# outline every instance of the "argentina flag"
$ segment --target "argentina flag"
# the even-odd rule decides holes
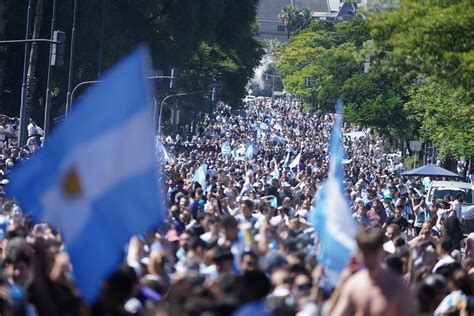
[[[355,237],[358,229],[356,222],[352,218],[349,205],[344,195],[343,185],[344,171],[342,162],[344,154],[341,142],[342,106],[342,100],[339,98],[336,108],[336,118],[331,136],[330,149],[330,170],[328,178],[323,184],[314,200],[311,216],[311,221],[316,230],[320,246],[318,260],[324,268],[329,281],[332,286],[336,286],[339,280],[340,274],[346,265],[351,255],[356,249]]]
[[[150,89],[145,65],[148,61],[147,49],[139,48],[104,76],[101,81],[84,97],[76,103],[68,119],[55,128],[40,151],[23,165],[12,171],[8,192],[26,211],[30,211],[35,222],[46,222],[60,229],[73,266],[74,279],[83,297],[92,303],[98,294],[102,281],[117,268],[122,259],[123,246],[131,236],[159,224],[163,218],[164,210],[157,175],[155,149],[153,133]]]

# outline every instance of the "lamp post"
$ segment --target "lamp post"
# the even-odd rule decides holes
[[[162,116],[162,112],[164,103],[169,99],[173,97],[177,97],[182,96],[195,94],[207,92],[206,90],[200,90],[202,91],[197,91],[185,93],[180,93],[166,96],[161,102],[160,107],[158,123],[158,128],[157,130],[158,134],[161,134],[161,125],[162,119],[161,121]],[[156,113],[157,109],[155,106],[154,113],[154,119],[153,124],[155,132],[156,130]]]
[[[26,99],[26,81],[27,71],[28,55],[30,48],[30,42],[25,42],[24,56],[23,71],[23,76],[21,92],[20,117],[19,145],[22,148],[26,143],[27,130],[27,126]],[[30,28],[31,20],[32,0],[28,0],[27,16],[26,31],[25,40],[29,39]]]
[[[93,80],[91,81],[85,81],[81,82],[74,87],[70,95],[70,101],[71,105],[74,99],[74,95],[78,88],[79,88],[86,85],[98,83],[102,82],[102,80]],[[159,75],[161,76],[155,76],[147,77],[147,79],[172,79],[170,80],[177,79],[173,76],[163,76]],[[155,99],[154,106],[154,113],[153,122],[154,122],[153,126],[155,127],[157,107],[157,103]],[[68,107],[67,106],[65,115],[66,119],[71,109],[72,108]],[[160,112],[160,123],[161,121],[161,110]]]

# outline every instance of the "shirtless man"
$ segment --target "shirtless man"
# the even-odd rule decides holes
[[[411,240],[409,243],[410,248],[415,248],[420,246],[424,244],[425,243],[430,242],[436,245],[439,240],[438,238],[431,235],[431,229],[432,227],[430,222],[424,222],[421,228],[419,235]]]
[[[387,316],[416,315],[415,304],[410,291],[401,278],[389,271],[384,269],[381,264],[385,254],[383,249],[384,237],[383,231],[378,229],[371,229],[367,230],[362,230],[357,236],[357,242],[359,249],[359,253],[366,268],[356,273],[347,280],[342,289],[341,294],[330,315],[380,315]]]

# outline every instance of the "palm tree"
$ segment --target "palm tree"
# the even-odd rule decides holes
[[[282,9],[279,15],[279,19],[281,20],[287,31],[287,37],[289,40],[289,38],[291,34],[294,30],[295,23],[297,19],[297,11],[293,5],[289,4],[282,8]]]
[[[299,10],[300,24],[298,28],[299,30],[307,28],[313,20],[312,12],[309,8],[305,8],[300,11]]]

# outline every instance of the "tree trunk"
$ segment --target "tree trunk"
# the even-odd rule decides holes
[[[6,73],[5,74],[6,62],[6,57],[8,49],[8,45],[0,45],[0,111],[4,112],[3,106],[4,102],[3,96],[4,90],[4,84]],[[6,37],[5,31],[8,20],[7,17],[9,9],[11,4],[11,0],[0,0],[0,40],[4,40]]]
[[[32,43],[29,59],[29,63],[27,77],[26,105],[27,113],[28,117],[31,112],[33,108],[33,98],[35,91],[37,87],[37,79],[35,76],[37,60],[38,52],[38,43]],[[44,0],[38,0],[37,2],[35,16],[33,32],[32,39],[37,39],[39,38],[43,17],[43,8]]]

